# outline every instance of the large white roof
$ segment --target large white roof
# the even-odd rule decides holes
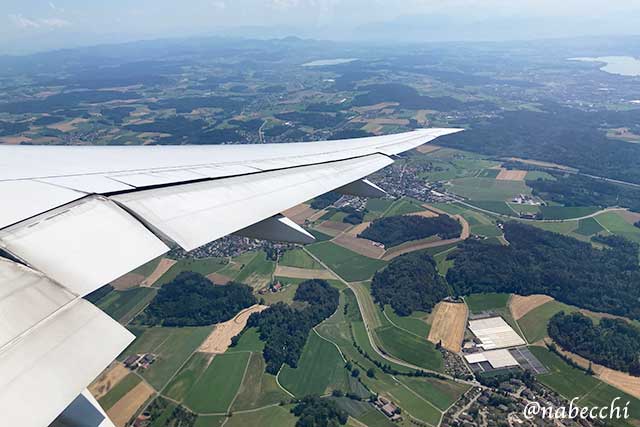
[[[486,350],[509,347],[520,346],[525,344],[524,340],[506,323],[502,317],[494,317],[490,318],[480,319],[469,321],[469,328],[474,335],[481,341],[481,346]]]

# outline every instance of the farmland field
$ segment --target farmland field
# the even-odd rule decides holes
[[[469,204],[488,211],[510,216],[515,216],[515,212],[508,206],[506,202],[502,201],[480,200],[469,200],[468,202]]]
[[[451,180],[452,186],[448,189],[452,192],[463,197],[477,201],[504,201],[509,200],[520,194],[531,195],[531,189],[522,181],[513,181],[497,180],[485,178],[463,178]]]
[[[190,258],[186,259],[180,259],[153,285],[156,287],[161,286],[174,280],[181,272],[190,271],[199,273],[205,276],[212,273],[217,272],[223,268],[227,263],[226,259],[216,258],[204,258],[200,259],[196,258]]]
[[[485,311],[500,309],[506,307],[510,294],[502,293],[484,293],[482,294],[473,294],[465,297],[465,301],[470,311],[475,313]]]
[[[185,405],[195,412],[200,413],[207,413],[226,412],[231,404],[242,381],[245,369],[249,360],[250,353],[234,353],[232,354],[222,354],[214,356],[213,360],[206,370],[186,395],[185,400]]]
[[[172,380],[163,393],[166,396],[178,402],[182,402],[188,392],[198,380],[202,374],[207,368],[211,360],[212,355],[198,352],[191,357],[187,363]]]
[[[531,343],[537,342],[547,336],[547,325],[552,316],[561,311],[565,311],[566,314],[579,310],[576,308],[554,300],[545,303],[528,313],[518,320],[518,324],[523,332],[528,342]]]
[[[146,352],[157,354],[157,360],[147,369],[142,372],[142,376],[156,389],[161,389],[171,377],[210,333],[212,326],[200,327],[169,328],[163,327],[144,328],[143,333],[119,357],[123,359],[128,355]]]
[[[272,276],[275,268],[275,262],[267,259],[265,251],[259,251],[255,257],[248,263],[245,266],[235,278],[236,281],[247,284],[255,289],[258,289],[268,284],[272,280]]]
[[[397,358],[423,368],[437,371],[441,371],[443,368],[442,356],[432,343],[427,341],[425,337],[417,337],[390,325],[376,329],[375,333],[385,351]]]
[[[360,281],[370,279],[376,271],[386,265],[385,261],[365,257],[340,246],[334,244],[330,242],[322,242],[308,246],[307,249],[321,260],[331,269],[344,279],[348,281]]]
[[[429,314],[422,312],[415,312],[408,316],[400,316],[396,314],[390,306],[385,306],[384,313],[392,323],[418,336],[423,337],[428,336],[431,325],[425,321]]]
[[[293,427],[298,419],[294,415],[290,413],[290,406],[274,406],[254,412],[239,414],[235,414],[226,422],[225,427],[267,426]]]
[[[322,269],[322,266],[305,252],[304,250],[300,249],[293,249],[285,252],[281,258],[278,263],[282,265],[286,266],[309,269]]]
[[[400,381],[432,403],[439,409],[443,411],[453,404],[461,395],[469,389],[468,385],[443,380],[426,378],[422,379],[406,377],[401,379]]]
[[[624,237],[635,242],[640,243],[640,228],[634,226],[625,220],[622,216],[615,212],[608,212],[596,216],[595,218],[602,227],[607,231]]]
[[[292,368],[287,365],[283,366],[278,377],[281,384],[289,391],[297,397],[301,397],[311,394],[323,395],[330,388],[343,389],[348,373],[344,367],[345,363],[335,346],[322,338],[312,330],[309,335],[296,369]]]
[[[582,235],[589,236],[596,234],[605,230],[594,218],[587,218],[578,221],[578,227],[575,232]]]
[[[576,207],[554,206],[541,206],[540,210],[544,219],[567,219],[576,218],[584,216],[589,215],[599,210],[599,207]]]
[[[113,318],[125,325],[150,302],[156,294],[156,290],[143,287],[137,287],[131,289],[120,291],[115,290],[109,293],[98,301],[97,306],[108,314]]]
[[[243,381],[239,388],[236,399],[233,403],[232,408],[234,411],[251,409],[257,408],[276,403],[290,397],[277,385],[275,377],[265,371],[265,364],[262,353],[252,353],[250,357],[249,364]]]
[[[99,400],[100,405],[102,406],[104,410],[108,410],[131,390],[139,383],[141,382],[141,378],[133,373],[130,373],[124,378],[105,395],[101,398]]]
[[[392,206],[385,212],[384,216],[387,217],[394,216],[403,215],[411,213],[418,212],[425,210],[420,204],[410,199],[403,198],[394,202]]]

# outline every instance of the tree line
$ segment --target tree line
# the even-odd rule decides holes
[[[395,246],[408,241],[419,240],[428,237],[437,235],[444,239],[459,237],[461,230],[461,226],[458,221],[446,215],[441,215],[429,218],[417,215],[403,215],[382,218],[374,220],[358,237],[375,241],[383,244],[387,247]]]
[[[608,246],[604,249],[596,249],[589,243],[516,222],[506,222],[504,226],[504,234],[509,246],[491,245],[475,240],[469,239],[459,245],[459,249],[448,257],[456,262],[447,273],[447,280],[457,294],[462,295],[487,292],[516,293],[522,295],[547,294],[562,302],[596,311],[601,311],[640,320],[640,267],[638,263],[638,245],[618,236],[597,237],[596,240]]]

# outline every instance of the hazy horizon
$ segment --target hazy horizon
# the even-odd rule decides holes
[[[256,38],[267,38],[291,36],[338,41],[432,42],[447,41],[502,41],[593,36],[612,36],[640,34],[636,24],[640,19],[640,0],[632,0],[615,4],[598,0],[553,2],[548,0],[511,2],[500,0],[451,0],[447,1],[409,0],[392,4],[379,0],[271,0],[267,1],[247,0],[194,0],[185,5],[166,0],[141,0],[134,5],[121,0],[100,4],[70,0],[20,2],[16,0],[8,0],[0,9],[0,53],[21,54],[60,48],[67,48],[150,39],[202,36],[224,36]]]

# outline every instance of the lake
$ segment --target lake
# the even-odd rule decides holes
[[[588,62],[595,62],[606,63],[600,69],[611,74],[614,74],[626,76],[640,76],[640,60],[636,58],[628,56],[607,56],[603,57],[588,57],[568,58],[572,60]]]

